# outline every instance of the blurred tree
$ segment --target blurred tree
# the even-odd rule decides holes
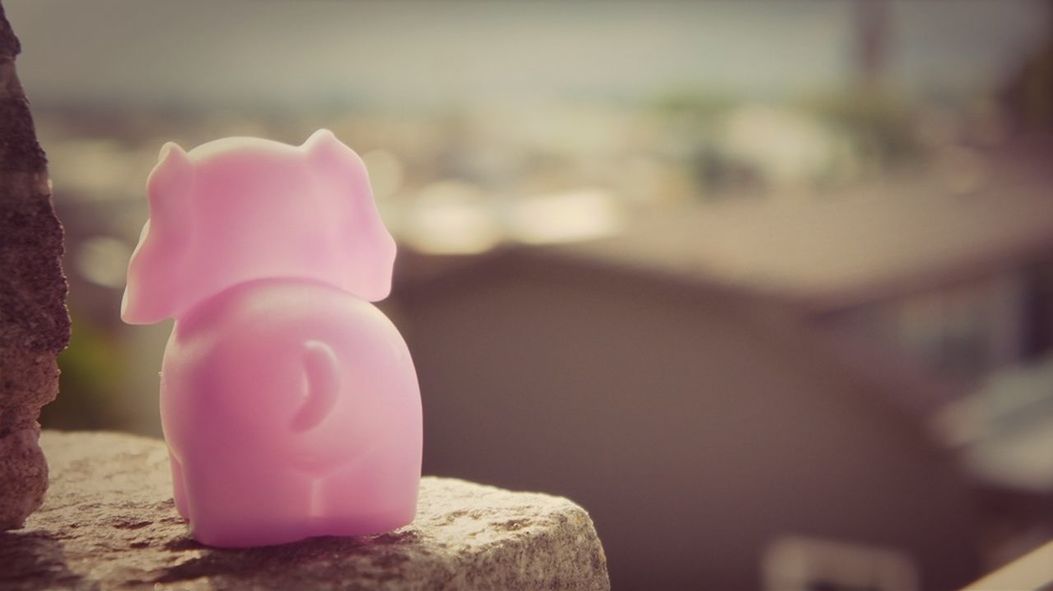
[[[69,429],[112,429],[126,427],[128,421],[115,402],[117,394],[123,386],[122,381],[127,369],[128,352],[124,350],[116,338],[92,323],[90,318],[72,312],[74,329],[68,349],[60,356],[60,396],[52,403],[44,407],[40,420],[42,425],[48,428]]]
[[[1008,80],[1002,92],[1002,102],[1007,113],[1018,131],[1053,131],[1053,0],[1046,0],[1048,22],[1045,41],[1028,57]]]

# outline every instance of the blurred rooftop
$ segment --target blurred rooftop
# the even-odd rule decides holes
[[[631,221],[615,236],[557,248],[561,254],[667,273],[677,278],[743,287],[796,300],[814,313],[830,312],[935,288],[1032,263],[1053,253],[1053,202],[1046,188],[1053,184],[1053,172],[1036,165],[1035,159],[1053,157],[1053,146],[1007,149],[990,158],[976,159],[965,173],[981,175],[965,192],[947,187],[938,176],[893,177],[833,195],[799,201],[746,198],[674,208],[660,208],[626,217]]]

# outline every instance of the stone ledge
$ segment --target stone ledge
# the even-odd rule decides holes
[[[217,550],[198,545],[189,535],[172,502],[166,450],[162,441],[120,434],[44,432],[40,440],[51,466],[51,486],[44,506],[27,520],[25,529],[0,534],[0,588],[16,590],[49,588],[72,589],[414,589],[609,589],[605,556],[587,512],[567,499],[542,494],[513,492],[453,479],[424,477],[416,522],[395,532],[361,538],[321,538],[288,545],[242,550]]]

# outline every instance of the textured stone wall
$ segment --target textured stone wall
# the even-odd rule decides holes
[[[57,354],[66,346],[69,336],[69,319],[65,308],[66,284],[60,264],[63,245],[62,229],[52,208],[45,156],[36,139],[28,102],[15,72],[15,58],[21,49],[0,4],[0,530],[20,527],[26,517],[40,505],[47,487],[47,465],[37,442],[39,431],[37,420],[40,408],[56,397],[58,386]]]
[[[167,452],[162,441],[112,433],[64,433],[48,431],[40,438],[52,466],[52,488],[43,507],[28,519],[25,530],[0,534],[0,590],[71,589],[217,590],[230,589],[465,590],[608,590],[606,557],[588,513],[565,498],[536,493],[513,492],[454,479],[425,477],[422,482],[418,511],[414,523],[388,534],[355,538],[321,538],[280,546],[235,550],[211,549],[195,543],[173,505]]]

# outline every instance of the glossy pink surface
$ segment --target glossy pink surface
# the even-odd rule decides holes
[[[282,543],[320,535],[358,535],[387,531],[409,523],[414,517],[421,466],[422,424],[419,387],[408,349],[394,325],[371,303],[389,294],[396,246],[376,212],[366,170],[356,154],[324,129],[297,147],[256,138],[230,138],[208,143],[188,152],[168,143],[148,182],[150,215],[130,265],[121,318],[134,325],[176,318],[162,366],[161,414],[171,458],[176,507],[189,520],[194,538],[208,545],[240,547]]]

